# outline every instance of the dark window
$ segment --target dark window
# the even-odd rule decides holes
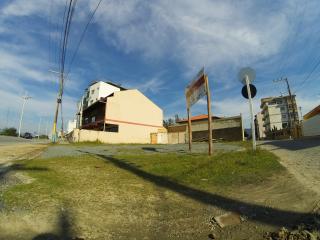
[[[113,124],[106,124],[105,127],[105,131],[108,132],[119,132],[119,125]]]

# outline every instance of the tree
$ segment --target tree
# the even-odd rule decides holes
[[[4,128],[0,133],[0,135],[11,136],[17,136],[17,129],[15,128]]]
[[[177,113],[175,116],[175,123],[179,122],[180,120],[179,115]]]
[[[168,126],[174,125],[175,122],[174,119],[170,118],[166,120],[163,120],[163,125],[166,129]]]

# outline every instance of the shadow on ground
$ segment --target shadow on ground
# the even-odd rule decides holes
[[[235,212],[246,217],[250,220],[278,227],[291,227],[294,225],[311,220],[315,218],[319,219],[320,217],[318,214],[308,213],[302,213],[278,209],[245,202],[233,199],[197,189],[172,181],[165,177],[152,174],[122,160],[113,157],[102,155],[96,155],[99,157],[111,163],[118,168],[125,170],[139,177],[156,185],[170,190],[202,203],[218,207],[227,211]]]
[[[314,137],[312,138],[306,138],[294,140],[283,140],[267,141],[260,144],[261,145],[271,145],[276,147],[276,149],[285,149],[293,151],[311,148],[320,146],[320,137]]]
[[[0,164],[0,184],[3,179],[5,179],[6,175],[10,173],[10,172],[21,171],[49,171],[49,169],[48,168],[40,167],[26,167],[25,164],[14,164],[10,165]]]
[[[70,211],[66,209],[62,209],[59,214],[58,224],[57,229],[57,233],[46,233],[40,234],[34,237],[32,240],[82,240],[82,238],[74,237],[74,235],[72,231],[72,223],[71,219],[72,219]]]

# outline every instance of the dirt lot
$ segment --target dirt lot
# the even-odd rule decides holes
[[[248,157],[247,153],[240,152],[243,148],[232,145],[217,144],[214,149],[220,149],[218,154],[211,159],[202,154],[197,156],[188,154],[184,145],[167,146],[127,145],[97,146],[93,145],[55,146],[50,147],[37,159],[16,165],[2,177],[9,185],[4,191],[2,197],[4,201],[0,213],[0,239],[62,239],[61,235],[76,239],[208,239],[209,235],[219,239],[262,239],[265,232],[275,230],[284,226],[289,228],[307,218],[314,217],[310,212],[317,201],[311,191],[305,189],[286,170],[278,168],[270,154],[266,158],[264,153],[246,161],[240,159]],[[212,217],[230,212],[241,214],[242,223],[221,229],[216,223],[211,221]],[[200,151],[206,146],[199,144],[196,148]],[[265,174],[258,172],[264,169]]]

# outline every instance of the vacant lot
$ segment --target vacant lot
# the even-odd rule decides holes
[[[279,163],[276,156],[266,151],[259,151],[255,154],[233,145],[216,145],[217,152],[211,158],[203,154],[187,154],[184,145],[169,146],[127,145],[97,146],[93,145],[55,146],[51,147],[38,159],[19,162],[0,177],[6,184],[2,189],[2,207],[0,219],[0,239],[56,239],[60,236],[84,239],[208,239],[208,234],[212,233],[219,239],[261,239],[264,232],[284,226],[290,226],[308,217],[314,203],[311,193],[303,189],[286,171]],[[241,224],[220,229],[216,224],[210,224],[210,218],[230,211],[240,214],[244,220]]]

